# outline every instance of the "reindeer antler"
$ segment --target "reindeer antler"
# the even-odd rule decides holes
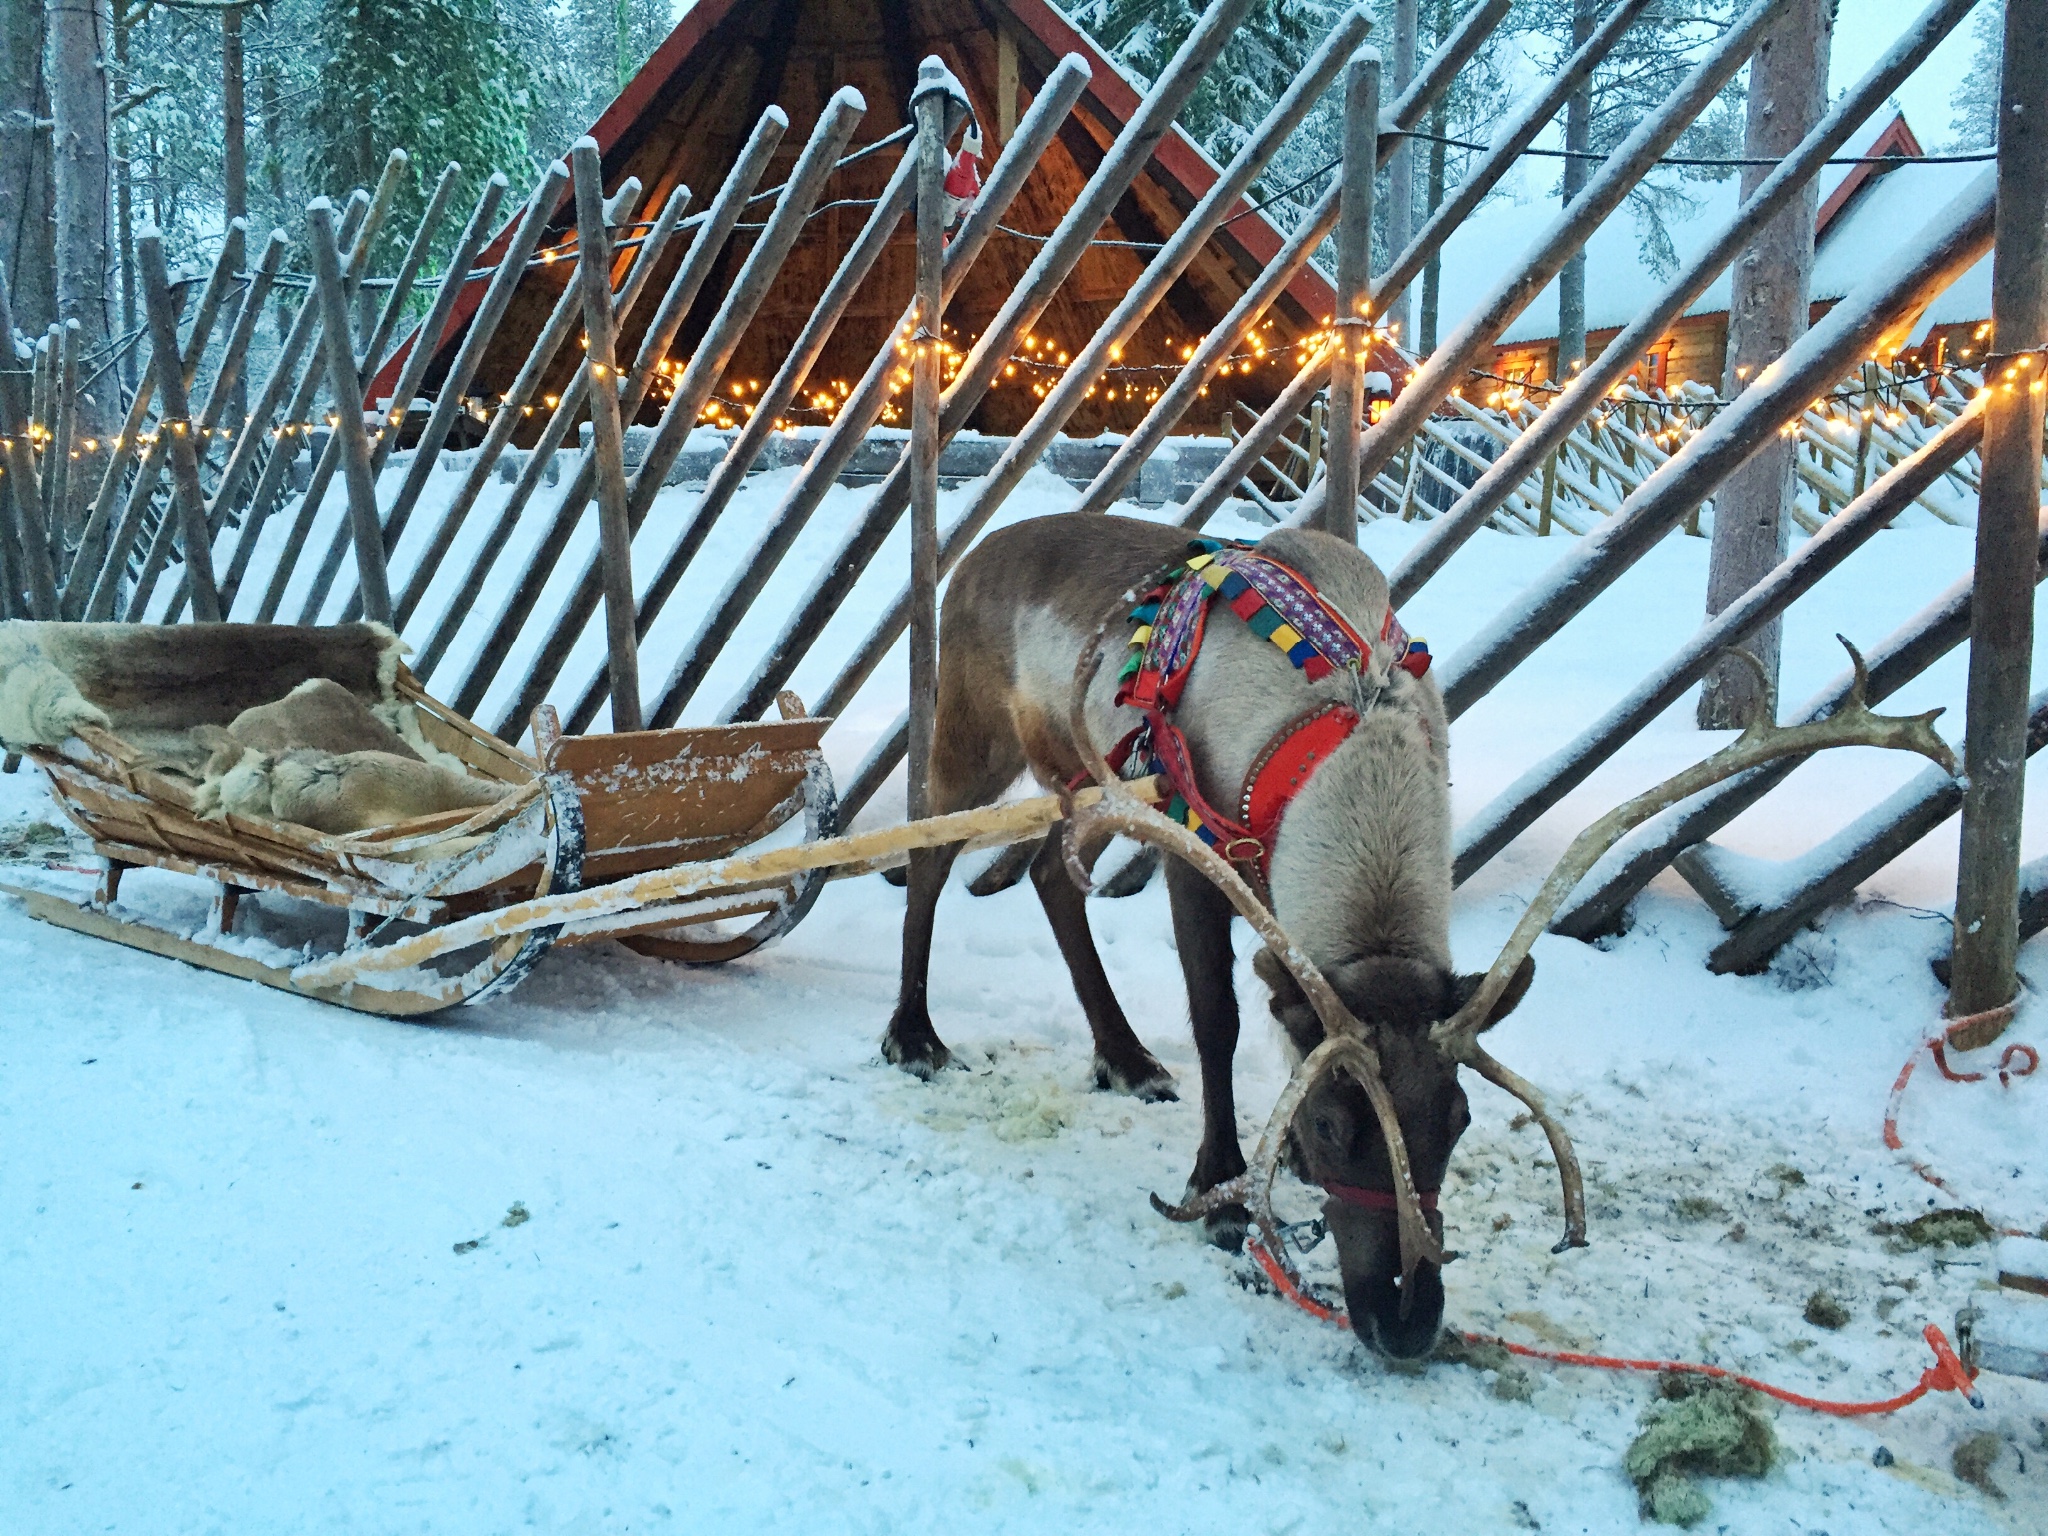
[[[1085,698],[1100,668],[1106,630],[1136,597],[1134,589],[1099,626],[1077,662],[1069,721],[1073,743],[1103,795],[1094,806],[1078,808],[1070,791],[1061,791],[1067,813],[1067,858],[1070,870],[1082,873],[1077,847],[1095,832],[1117,832],[1181,857],[1220,889],[1294,978],[1323,1024],[1326,1039],[1297,1066],[1274,1108],[1247,1172],[1176,1207],[1153,1195],[1153,1206],[1174,1221],[1191,1221],[1232,1204],[1245,1203],[1276,1261],[1297,1281],[1270,1198],[1291,1122],[1314,1085],[1331,1072],[1347,1070],[1364,1089],[1379,1121],[1394,1179],[1404,1292],[1421,1261],[1442,1265],[1448,1259],[1422,1212],[1395,1107],[1363,1025],[1348,1010],[1324,976],[1285,934],[1272,914],[1235,869],[1194,834],[1137,798],[1110,767],[1087,726]]]
[[[1456,1015],[1432,1028],[1432,1041],[1444,1052],[1522,1101],[1548,1138],[1559,1169],[1566,1212],[1566,1233],[1554,1252],[1586,1243],[1583,1184],[1575,1152],[1562,1126],[1551,1116],[1540,1093],[1479,1046],[1477,1037],[1497,1001],[1565,899],[1605,853],[1629,831],[1674,804],[1740,772],[1778,758],[1855,744],[1919,752],[1953,774],[1957,770],[1953,752],[1931,726],[1942,710],[1907,717],[1877,716],[1866,704],[1868,673],[1862,656],[1845,637],[1837,636],[1853,660],[1854,682],[1848,699],[1829,717],[1790,728],[1777,725],[1769,678],[1755,658],[1742,650],[1728,652],[1755,670],[1764,687],[1749,724],[1734,743],[1604,814],[1573,841],[1527,909],[1479,987]]]

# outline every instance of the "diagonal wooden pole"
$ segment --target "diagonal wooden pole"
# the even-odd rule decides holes
[[[219,623],[222,617],[215,580],[189,402],[179,346],[176,319],[160,232],[149,226],[137,234],[137,254],[152,345],[157,394],[163,406],[157,433],[171,436],[169,455],[173,486],[173,513],[182,538],[195,618],[202,623]]]
[[[321,310],[328,385],[334,412],[333,432],[339,441],[360,586],[368,619],[389,625],[392,611],[367,433],[363,417],[362,376],[357,370],[333,206],[327,198],[318,198],[307,209],[309,245],[316,278],[316,298]]]
[[[616,732],[638,731],[642,726],[632,570],[632,536],[627,517],[627,493],[612,304],[610,239],[605,226],[600,151],[594,136],[578,139],[571,152],[580,258],[577,273],[585,335],[600,557],[607,632],[607,655],[612,685],[612,729]]]

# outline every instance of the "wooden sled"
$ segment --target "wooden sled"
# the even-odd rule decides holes
[[[352,955],[525,900],[734,853],[775,834],[802,814],[802,834],[813,842],[836,833],[836,799],[819,744],[829,720],[803,717],[794,695],[784,697],[784,720],[739,726],[562,738],[550,709],[535,718],[538,759],[504,742],[435,701],[401,665],[385,696],[408,706],[427,743],[460,759],[474,776],[517,787],[482,809],[443,812],[338,835],[256,815],[200,815],[193,782],[163,768],[160,755],[114,731],[82,724],[59,745],[23,748],[47,776],[58,804],[104,862],[98,889],[83,903],[45,889],[0,883],[41,920],[305,996],[386,1015],[417,1016],[502,994],[522,980],[554,944],[600,936],[547,927],[443,951],[434,967],[415,970],[403,985],[363,988],[300,977],[304,965],[271,964],[234,931],[241,898],[262,890],[347,914],[331,925],[330,958]],[[604,931],[644,952],[695,964],[721,963],[760,947],[800,922],[825,884],[823,869],[750,885],[680,913],[652,912]],[[122,877],[143,866],[206,883],[211,915],[198,934],[171,931],[120,905]],[[250,646],[290,642],[306,631],[235,626],[247,629]],[[707,933],[704,924],[744,919],[738,933]],[[252,700],[232,698],[213,712],[230,718]],[[119,658],[133,631],[105,639]],[[357,678],[354,691],[375,700],[375,688]]]
[[[538,757],[503,742],[435,700],[400,666],[390,692],[413,709],[423,738],[482,776],[517,788],[481,810],[445,812],[340,835],[243,813],[202,818],[190,782],[152,767],[151,754],[114,731],[83,725],[59,745],[24,749],[46,774],[59,805],[104,862],[97,890],[84,902],[45,889],[0,883],[38,919],[291,993],[386,1016],[417,1017],[507,993],[555,946],[615,938],[644,954],[700,965],[732,960],[787,932],[809,912],[827,880],[900,865],[912,849],[956,842],[982,848],[1040,836],[1062,819],[1059,799],[1045,796],[852,836],[838,836],[835,790],[819,745],[829,720],[807,717],[793,694],[782,698],[782,721],[566,738],[547,707],[533,721]],[[235,934],[240,898],[261,890],[347,913],[324,950],[287,964],[259,958],[265,948]],[[200,933],[176,933],[121,906],[122,876],[142,866],[205,882],[212,908]],[[802,812],[801,841],[756,847],[792,826]],[[739,932],[706,931],[737,920]]]

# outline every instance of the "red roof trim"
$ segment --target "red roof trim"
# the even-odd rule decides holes
[[[1816,216],[1815,237],[1817,242],[1833,221],[1871,180],[1888,173],[1890,166],[1860,164],[1853,167],[1820,207]],[[1896,156],[1912,159],[1922,158],[1925,152],[1902,114],[1897,114],[1865,152],[1866,157]]]

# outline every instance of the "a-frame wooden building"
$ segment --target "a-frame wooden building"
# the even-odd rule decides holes
[[[1097,46],[1045,0],[699,0],[595,126],[609,194],[629,175],[641,179],[644,210],[656,209],[678,183],[692,188],[701,209],[734,160],[754,121],[771,103],[785,110],[792,126],[762,185],[784,180],[824,102],[842,85],[859,88],[869,109],[853,140],[856,149],[903,126],[919,58],[937,53],[965,83],[984,133],[984,168],[999,152],[1037,88],[1062,55],[1079,53],[1093,70],[1091,83],[1002,223],[1025,234],[1049,233],[1140,100],[1140,91]],[[1164,387],[1189,343],[1210,331],[1282,241],[1264,215],[1240,205],[1124,351],[1123,366],[1068,427],[1077,435],[1135,426],[1150,387]],[[867,213],[845,205],[815,214],[748,333],[727,375],[730,386],[770,377]],[[1097,239],[1159,243],[1218,176],[1214,163],[1177,130],[1167,136]],[[914,290],[914,236],[906,219],[810,377],[811,391],[860,376]],[[1271,365],[1232,370],[1185,429],[1212,432],[1228,398],[1263,406],[1292,371],[1293,341],[1320,326],[1335,304],[1328,282],[1307,268],[1270,311],[1263,341]],[[1077,351],[1144,267],[1148,251],[1098,243],[1086,253],[1036,327],[1048,356]],[[553,304],[571,264],[560,263],[528,272],[470,390],[488,400],[507,387]],[[970,345],[1027,267],[1038,246],[1016,235],[1000,234],[983,253],[947,313],[956,344]],[[1035,405],[1026,368],[987,397],[971,425],[994,434],[1015,431]],[[686,359],[747,249],[745,232],[735,236],[671,351]],[[895,151],[884,151],[838,173],[825,195],[828,202],[875,197],[894,166]],[[426,383],[433,390],[484,287],[480,278],[465,293]],[[574,205],[565,195],[546,242],[573,235]],[[684,241],[654,274],[654,293],[669,280]],[[546,387],[559,389],[574,362],[572,348]],[[628,325],[622,343],[637,347],[641,325]]]

